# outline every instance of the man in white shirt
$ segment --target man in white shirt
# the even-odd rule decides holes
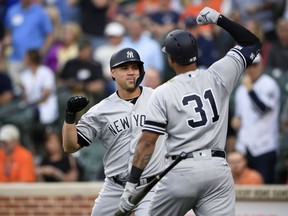
[[[24,90],[23,93],[25,100],[29,103],[35,103],[37,108],[39,112],[39,122],[43,124],[52,124],[58,117],[58,106],[56,92],[56,85],[55,76],[53,72],[47,67],[41,64],[41,60],[40,53],[36,50],[28,50],[25,56],[25,64],[27,69],[22,72],[20,78],[22,86]]]
[[[242,80],[242,84],[237,89],[235,95],[235,115],[232,120],[232,127],[238,131],[236,145],[236,149],[246,155],[248,160],[248,166],[260,172],[263,177],[266,184],[273,183],[274,179],[274,168],[276,161],[276,155],[278,148],[278,144],[279,132],[278,125],[280,101],[280,90],[278,85],[272,77],[262,73],[263,69],[261,62],[261,57],[259,54],[255,59],[252,65],[248,67]]]

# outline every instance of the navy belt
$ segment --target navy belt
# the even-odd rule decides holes
[[[219,157],[226,158],[226,154],[225,151],[215,150],[211,150],[211,153],[212,157]],[[187,158],[193,158],[193,152],[189,152],[188,154],[187,152]],[[175,155],[171,156],[171,159],[174,160],[178,157],[178,155]]]
[[[152,177],[144,178],[140,179],[137,185],[138,186],[144,185],[149,183],[156,177],[154,176],[150,176]],[[124,181],[117,178],[117,177],[114,176],[109,179],[111,179],[116,183],[124,187],[125,187],[126,182],[124,179]]]

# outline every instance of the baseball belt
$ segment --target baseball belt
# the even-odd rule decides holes
[[[211,156],[214,157],[219,157],[226,158],[226,154],[225,151],[217,150],[211,150]],[[193,152],[189,152],[188,154],[187,152],[187,158],[193,158],[194,156],[193,157]],[[179,156],[177,155],[172,155],[174,156],[170,156],[172,160],[174,160]]]
[[[154,176],[150,176],[152,177],[144,178],[140,179],[137,186],[141,186],[149,183],[156,177]],[[126,181],[121,180],[118,178],[114,176],[110,177],[110,179],[114,181],[116,183],[124,187],[125,187]]]

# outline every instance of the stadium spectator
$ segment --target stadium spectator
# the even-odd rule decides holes
[[[71,95],[80,95],[85,96],[89,99],[92,104],[99,102],[95,101],[101,97],[104,91],[105,85],[101,64],[98,62],[93,60],[92,55],[93,46],[89,40],[83,38],[79,43],[79,51],[78,56],[66,62],[63,69],[59,75],[59,79],[58,86],[63,86],[69,89]]]
[[[110,6],[113,1],[107,0],[87,0],[85,1],[79,1],[80,13],[81,14],[80,19],[80,24],[86,37],[91,41],[94,49],[98,47],[100,45],[106,42],[106,39],[104,35],[104,30],[107,22],[109,21],[107,15]]]
[[[266,40],[265,37],[262,27],[261,23],[258,21],[250,19],[248,19],[244,24],[245,27],[259,38],[262,43],[261,56],[262,60],[262,64],[265,66],[267,62],[268,54],[269,48],[270,50],[271,42]]]
[[[5,124],[0,129],[0,182],[36,182],[35,169],[32,153],[21,145],[20,136],[20,132],[16,126],[9,124]]]
[[[133,14],[128,17],[126,25],[127,29],[128,35],[124,37],[122,45],[122,48],[130,47],[134,49],[138,52],[141,57],[142,61],[145,62],[144,66],[146,71],[150,68],[153,68],[157,70],[161,75],[162,77],[163,67],[163,55],[161,51],[161,47],[157,40],[154,39],[147,35],[145,31],[144,25],[142,21],[142,17],[134,14]]]
[[[143,86],[149,87],[154,89],[158,87],[158,86],[162,84],[162,80],[160,75],[157,70],[156,70],[152,68],[148,68],[150,69],[146,70],[145,75],[143,81]]]
[[[0,41],[3,39],[4,35],[4,24],[5,10],[6,8],[5,1],[0,1]]]
[[[76,23],[69,22],[62,25],[62,27],[60,31],[61,32],[59,36],[53,45],[52,45],[44,59],[44,64],[46,65],[52,70],[56,73],[59,73],[63,68],[63,67],[67,61],[77,56],[79,48],[78,47],[78,43],[82,35],[82,31],[80,26]]]
[[[141,0],[133,2],[133,0],[132,0],[130,4],[130,5],[134,3],[133,10],[129,10],[133,13],[137,13],[135,14],[141,15],[153,13],[159,10],[159,0],[148,0],[150,1],[145,0]],[[168,1],[170,0],[166,0]],[[128,10],[127,12],[129,12]]]
[[[56,6],[45,6],[45,9],[48,15],[49,16],[53,26],[53,30],[54,44],[60,36],[61,34],[61,27],[62,25],[60,16],[59,11]],[[51,45],[49,49],[48,50],[50,49],[52,45]]]
[[[288,155],[288,98],[286,94],[285,97],[282,109],[280,115],[280,132],[281,136],[280,143],[280,148],[278,160],[278,168],[282,169],[279,166],[283,165],[283,159],[286,159]],[[282,149],[283,148],[285,149]]]
[[[288,98],[287,96],[283,105],[283,108],[282,109],[280,118],[281,128],[280,128],[283,133],[287,133],[288,135]]]
[[[279,160],[276,167],[275,179],[275,183],[280,184],[284,184],[288,185],[288,148],[287,148],[288,146],[286,142],[284,147],[283,145],[284,148],[281,149]]]
[[[126,31],[124,26],[121,23],[117,22],[111,22],[106,25],[104,32],[105,36],[107,39],[107,43],[104,44],[95,49],[93,53],[93,59],[101,63],[103,71],[103,74],[106,81],[106,95],[109,95],[116,91],[116,84],[114,80],[112,80],[112,78],[110,70],[110,57],[116,52],[120,50],[121,44]]]
[[[7,64],[8,69],[7,70],[12,80],[15,87],[19,84],[19,79],[21,71],[25,68],[23,62],[25,54],[29,49],[39,49],[41,54],[42,55],[46,54],[54,39],[53,36],[53,27],[50,19],[43,6],[33,2],[35,0],[22,0],[10,7],[7,12],[5,19],[5,26],[6,34],[3,40],[3,44],[7,47],[7,46],[11,45],[12,51]]]
[[[228,155],[227,160],[231,168],[232,173],[234,182],[234,184],[239,185],[256,185],[265,184],[261,175],[258,171],[251,169],[247,166],[247,161],[245,157],[242,153],[235,151],[233,151],[228,153]]]
[[[281,1],[283,2],[282,7],[283,10],[282,13],[283,11],[282,15],[284,19],[288,19],[288,1],[286,0]]]
[[[235,110],[231,125],[237,132],[236,150],[239,151],[245,155],[247,159],[249,167],[260,172],[266,184],[272,184],[274,181],[275,167],[277,156],[277,152],[279,148],[279,128],[280,92],[279,86],[273,78],[268,75],[263,73],[263,66],[261,62],[261,57],[259,54],[255,59],[252,65],[248,67],[242,80],[242,84],[236,89],[235,98]]]
[[[36,168],[36,175],[38,181],[51,182],[59,182],[78,181],[79,177],[79,172],[76,158],[69,154],[67,154],[63,151],[61,139],[60,135],[54,131],[48,131],[45,136],[45,157],[41,160],[40,164]]]
[[[274,19],[275,11],[279,4],[281,4],[281,0],[253,0],[255,1],[247,0],[232,0],[232,13],[239,13],[240,19],[242,23],[244,23],[248,20],[254,20],[261,23],[262,27],[265,37],[266,40],[271,41],[275,41],[276,39],[275,30],[274,25],[275,27]]]
[[[25,62],[26,68],[21,74],[20,79],[22,90],[23,88],[22,94],[23,100],[30,106],[33,111],[33,114],[30,125],[31,129],[31,140],[34,144],[34,153],[40,156],[43,154],[43,133],[46,127],[54,126],[57,124],[57,120],[59,116],[59,112],[57,96],[56,91],[56,82],[54,73],[47,67],[41,63],[41,58],[40,54],[37,50],[31,49],[33,50],[28,50],[25,56]]]
[[[57,101],[56,90],[56,86],[55,77],[52,71],[47,67],[41,64],[41,58],[40,53],[36,50],[32,49],[27,51],[25,58],[25,64],[27,69],[23,71],[20,78],[21,80],[21,84],[23,88],[23,95],[25,100],[29,103],[35,103],[37,110],[36,112],[37,116],[35,116],[40,123],[45,124],[51,124],[57,119],[58,115]]]
[[[13,93],[13,89],[12,82],[10,78],[7,73],[1,70],[1,67],[0,70],[0,106],[4,105],[12,101],[13,97],[14,97]]]
[[[218,11],[220,11],[222,0],[182,0],[184,8],[181,14],[180,15],[180,19],[181,21],[185,21],[186,18],[192,16],[196,17],[199,13],[204,7],[210,7]],[[210,37],[212,36],[212,29],[215,27],[212,25],[207,25],[205,26],[200,26],[200,29],[203,35]]]
[[[153,12],[147,13],[146,14],[146,15],[149,19],[150,22],[147,26],[153,37],[157,40],[161,42],[163,39],[167,34],[169,32],[176,28],[178,24],[179,18],[179,13],[174,10],[174,8],[171,8],[171,0],[159,0],[159,9]]]
[[[61,18],[61,23],[71,22],[75,22],[79,23],[80,21],[80,13],[79,2],[80,0],[39,0],[37,1],[41,1],[43,5],[50,7],[55,7],[59,10],[60,20]]]
[[[284,73],[288,75],[288,60],[287,62],[288,56],[288,20],[286,19],[279,19],[277,23],[276,30],[278,38],[278,40],[273,43],[270,48],[268,52],[268,57],[266,67],[271,69],[275,69],[275,68],[279,69]]]

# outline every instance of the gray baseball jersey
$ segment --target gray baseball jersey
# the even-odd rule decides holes
[[[88,110],[79,121],[76,127],[79,135],[83,137],[90,145],[96,136],[102,143],[107,150],[103,159],[104,165],[104,169],[106,177],[104,186],[97,200],[92,213],[93,216],[100,215],[112,215],[118,208],[121,196],[124,188],[118,184],[111,181],[111,177],[117,177],[120,179],[125,179],[129,174],[136,145],[146,118],[147,103],[154,90],[143,86],[142,92],[135,104],[135,105],[122,99],[115,93],[110,96]],[[149,163],[142,176],[144,178],[150,177],[160,173],[163,169],[165,165],[165,148],[164,146],[165,136],[160,136],[158,140],[154,153]],[[138,209],[140,209],[142,203],[149,204],[150,194],[140,203]],[[148,207],[143,208],[146,212],[137,214],[137,208],[135,215],[147,215]]]
[[[241,75],[244,69],[244,65],[241,60],[234,57],[235,51],[230,51],[224,58],[216,62],[206,70],[200,69],[176,76],[172,79],[158,88],[150,101],[148,108],[147,122],[144,126],[144,130],[150,130],[161,134],[166,131],[169,135],[166,142],[167,150],[169,155],[179,155],[181,151],[190,152],[201,149],[215,149],[224,150],[226,139],[228,117],[229,101],[229,96]]]
[[[245,68],[246,62],[241,53],[242,48],[238,46],[238,48],[231,49],[225,57],[216,62],[206,70],[200,69],[182,74],[178,75],[166,83],[156,89],[149,102],[148,106],[147,119],[144,125],[143,129],[161,134],[167,132],[168,136],[166,143],[167,155],[171,156],[180,154],[183,151],[187,153],[192,151],[194,156],[181,162],[164,177],[156,187],[155,195],[152,202],[150,215],[156,216],[165,215],[184,215],[191,207],[195,211],[196,215],[235,215],[234,208],[235,196],[233,188],[234,186],[230,168],[224,157],[211,157],[211,150],[224,150],[226,139],[228,117],[229,97]]]

